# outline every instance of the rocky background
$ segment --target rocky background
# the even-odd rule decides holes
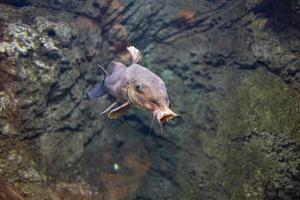
[[[121,200],[126,199],[141,200],[159,199],[185,200],[296,200],[300,197],[300,0],[295,0],[167,0],[163,1],[155,0],[0,0],[0,199],[59,200]],[[112,59],[129,63],[129,56],[125,50],[127,45],[134,45],[143,52],[142,65],[146,66],[165,80],[172,100],[174,110],[188,117],[190,121],[174,121],[162,134],[157,126],[149,137],[151,114],[133,108],[120,120],[109,120],[98,115],[110,104],[110,97],[90,101],[86,94],[103,77],[96,67],[99,62],[105,67]]]

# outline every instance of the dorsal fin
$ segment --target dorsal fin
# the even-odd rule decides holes
[[[142,58],[141,54],[139,50],[133,46],[129,46],[131,47],[127,47],[128,52],[130,53],[131,57],[133,63],[138,63],[141,59]]]

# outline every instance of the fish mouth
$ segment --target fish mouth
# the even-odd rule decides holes
[[[162,110],[164,111],[158,110],[154,111],[154,114],[157,119],[160,123],[165,123],[169,121],[178,116],[178,115],[171,110],[169,109],[165,110]]]

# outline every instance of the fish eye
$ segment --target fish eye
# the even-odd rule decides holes
[[[158,100],[156,99],[151,99],[151,102],[155,104],[158,104]]]
[[[137,91],[141,91],[141,85],[140,84],[136,84],[135,87],[135,88]]]

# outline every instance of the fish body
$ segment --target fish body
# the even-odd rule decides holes
[[[166,122],[178,115],[170,109],[170,104],[165,83],[155,74],[148,69],[142,66],[137,63],[141,57],[138,50],[134,47],[128,47],[127,49],[131,55],[133,63],[128,67],[119,62],[112,61],[109,66],[107,71],[102,69],[105,74],[105,78],[103,82],[98,85],[92,90],[89,92],[89,96],[93,98],[99,97],[109,93],[117,100],[101,114],[108,114],[108,117],[113,119],[118,118],[129,109],[132,104],[140,108],[143,108],[153,113],[159,122]],[[116,108],[115,108],[118,104],[122,104]]]

